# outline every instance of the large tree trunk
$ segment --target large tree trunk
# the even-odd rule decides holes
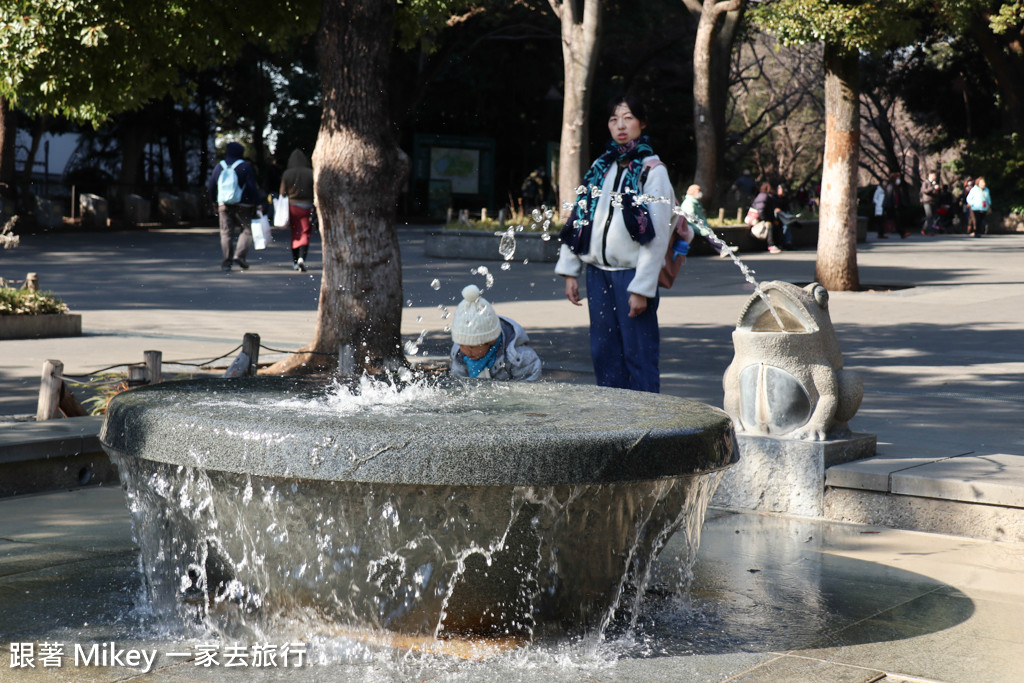
[[[323,274],[313,342],[268,370],[273,373],[299,373],[331,370],[337,366],[337,353],[341,344],[351,345],[356,369],[370,370],[404,361],[400,346],[402,275],[398,238],[394,223],[397,198],[408,169],[408,160],[395,143],[389,118],[388,67],[395,7],[395,0],[324,0],[318,39],[319,61],[323,95],[323,116],[313,157],[316,202],[319,211],[323,253]]]
[[[580,185],[586,162],[587,139],[589,135],[588,120],[597,55],[598,32],[600,21],[600,0],[583,0],[581,15],[579,3],[574,0],[549,0],[553,10],[560,20],[561,26],[564,79],[563,113],[559,155],[558,190],[560,205],[576,202],[576,188]]]
[[[718,81],[714,76],[723,72],[720,62],[724,59],[727,71],[729,53],[722,54],[723,50],[719,42],[719,32],[723,17],[729,12],[738,12],[743,6],[742,0],[705,0],[698,4],[695,0],[691,0],[685,4],[694,14],[699,8],[699,18],[693,53],[693,107],[695,140],[697,155],[694,183],[701,186],[706,196],[713,197],[717,178],[720,153],[719,142],[723,139],[724,115],[724,100],[720,91],[728,89],[728,80]],[[731,27],[731,34],[735,36],[735,22]]]
[[[856,195],[859,149],[859,57],[857,51],[843,51],[835,45],[827,44],[824,51],[825,75],[826,138],[821,188],[819,233],[815,279],[831,291],[854,291],[860,288],[856,254]]]
[[[17,112],[11,107],[5,98],[0,97],[0,195],[13,200],[16,199],[15,150],[15,145],[17,130]]]

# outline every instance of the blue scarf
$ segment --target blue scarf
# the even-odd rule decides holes
[[[625,164],[625,182],[621,209],[625,225],[632,239],[640,244],[645,244],[654,239],[655,233],[646,204],[634,202],[630,194],[641,195],[640,179],[644,168],[642,159],[653,154],[648,137],[643,135],[625,145],[619,145],[610,140],[605,151],[591,166],[583,180],[586,193],[578,199],[560,235],[561,242],[569,246],[574,253],[583,254],[589,251],[592,228],[593,214],[599,198],[594,196],[594,190],[602,187],[605,177],[613,163]]]
[[[474,360],[464,355],[464,358],[469,376],[476,378],[484,369],[492,366],[496,359],[498,349],[502,341],[502,336],[500,333],[498,338],[492,345],[488,352],[480,359]]]

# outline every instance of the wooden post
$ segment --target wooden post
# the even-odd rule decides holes
[[[481,209],[481,221],[486,221],[487,219],[487,209],[486,207]]]
[[[447,213],[446,224],[448,224],[452,223],[453,219],[453,211],[452,207],[449,206],[447,209]]]
[[[146,367],[142,365],[130,365],[128,368],[128,387],[137,387],[147,384]]]
[[[248,356],[249,360],[249,366],[243,376],[255,376],[257,372],[259,354],[260,340],[260,336],[255,333],[247,333],[243,336],[242,347],[242,352]]]
[[[162,352],[158,350],[146,350],[144,354],[148,383],[153,384],[162,382]]]
[[[57,417],[60,399],[61,387],[63,381],[60,377],[63,372],[63,363],[58,360],[48,360],[43,363],[40,391],[37,406],[36,421],[43,421]]]
[[[503,208],[498,210],[498,217],[499,229],[504,229],[507,218],[506,208]]]
[[[737,222],[741,222],[741,224],[744,220],[744,210],[742,206],[737,208]]]
[[[725,215],[725,209],[723,208],[719,208],[718,215],[718,219],[719,221],[724,223]]]
[[[26,275],[26,279],[24,285],[24,289],[34,292],[39,292],[39,279],[37,273],[32,272]]]

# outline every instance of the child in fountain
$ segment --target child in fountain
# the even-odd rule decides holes
[[[481,290],[475,285],[468,285],[462,291],[463,300],[456,309],[451,331],[453,342],[450,372],[451,376],[501,380],[536,381],[541,375],[541,362],[535,351],[529,347],[529,338],[523,328],[513,320],[497,315],[489,302],[481,296]]]

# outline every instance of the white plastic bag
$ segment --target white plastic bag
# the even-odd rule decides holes
[[[255,250],[264,250],[272,240],[271,228],[269,220],[266,216],[261,215],[253,219],[251,223],[251,231]]]
[[[771,221],[757,221],[751,228],[751,233],[756,239],[764,241],[768,239],[768,235],[771,228]]]
[[[287,196],[280,196],[273,200],[274,217],[273,226],[281,228],[289,226],[289,201]]]

